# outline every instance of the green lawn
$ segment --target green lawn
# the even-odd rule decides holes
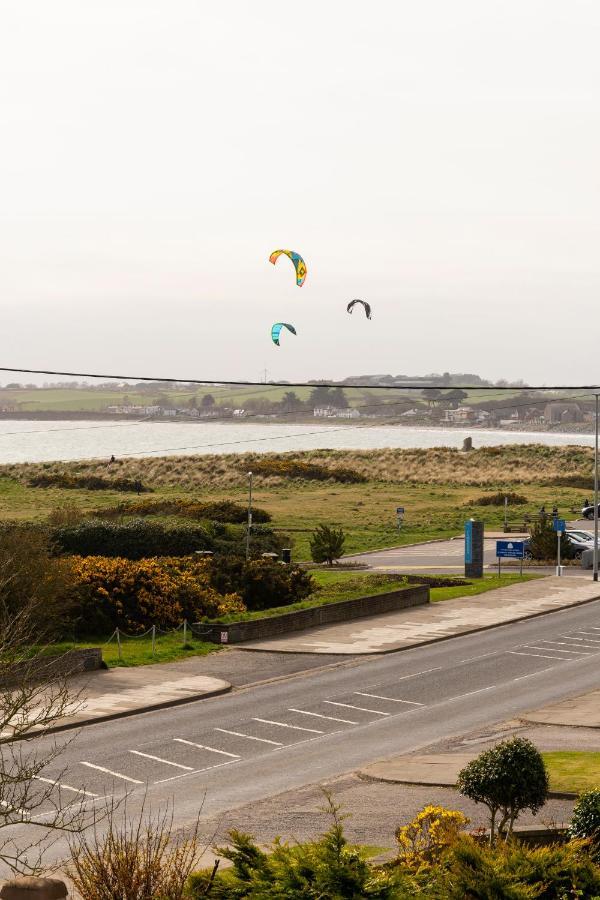
[[[154,656],[152,652],[151,636],[132,638],[121,638],[121,658],[119,658],[118,645],[114,637],[107,644],[108,636],[86,640],[67,641],[52,645],[51,649],[52,655],[63,653],[67,650],[101,646],[103,659],[109,668],[121,666],[130,667],[182,660],[193,656],[202,656],[221,649],[219,645],[200,641],[192,637],[189,631],[185,648],[183,644],[183,635],[181,631],[175,634],[159,635],[156,640]]]
[[[600,752],[582,751],[555,751],[542,754],[549,773],[551,790],[578,793],[591,789],[600,789]]]
[[[458,597],[469,596],[474,596],[492,590],[508,586],[512,584],[531,580],[541,576],[534,574],[524,574],[523,576],[512,574],[502,574],[500,578],[495,574],[486,574],[482,580],[476,580],[469,584],[464,586],[431,588],[431,601],[435,602],[453,599]]]

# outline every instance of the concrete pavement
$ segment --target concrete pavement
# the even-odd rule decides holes
[[[332,655],[384,653],[401,650],[539,615],[558,609],[571,607],[600,598],[600,585],[582,576],[569,578],[548,577],[515,584],[473,597],[459,598],[408,610],[402,610],[351,622],[334,624],[261,641],[250,642],[240,645],[243,649],[295,653],[327,654]]]
[[[566,699],[554,704],[527,713],[522,716],[523,721],[543,724],[592,728],[600,728],[600,690],[596,690],[580,696]],[[600,629],[598,633],[600,642]]]

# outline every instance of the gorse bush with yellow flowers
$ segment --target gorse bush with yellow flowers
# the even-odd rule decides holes
[[[418,813],[416,817],[407,825],[398,827],[395,834],[398,845],[398,858],[404,864],[410,867],[418,867],[424,864],[430,864],[438,861],[443,851],[455,843],[460,833],[470,821],[465,815],[459,811],[446,809],[440,806],[428,805]]]
[[[173,557],[133,560],[116,557],[72,557],[75,586],[73,590],[73,604],[79,633],[88,635],[105,633],[116,627],[131,633],[140,633],[155,625],[162,630],[179,626],[185,618],[193,623],[204,619],[244,612],[246,608],[238,593],[220,594],[210,583],[208,563],[192,558]]]

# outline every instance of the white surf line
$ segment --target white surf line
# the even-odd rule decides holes
[[[131,783],[137,784],[141,784],[145,783],[141,780],[130,777],[101,766],[84,761],[81,761],[80,764],[93,769],[100,771],[104,773]]]
[[[551,659],[558,660],[565,660],[565,657],[552,656],[534,653],[529,653],[517,651],[506,651],[513,655],[521,655],[531,657]]]
[[[179,743],[190,746],[200,749],[223,755],[235,759],[241,759],[240,755],[225,751],[205,745],[197,743],[185,739],[177,738],[172,739]]]
[[[61,789],[71,791],[86,796],[94,798],[98,798],[100,795],[88,791],[83,789],[74,787],[67,784],[61,783],[55,780],[40,776],[34,774],[33,778],[40,781],[57,787]]]
[[[215,727],[214,730],[227,734],[260,742],[276,746],[277,747],[282,747],[285,745],[283,743],[269,739],[262,738],[235,731],[225,729],[217,727]]]
[[[128,752],[135,755],[165,764],[188,771],[193,771],[194,767],[170,761],[163,758],[140,751],[134,750],[129,750]]]
[[[289,708],[288,711],[329,720],[341,723],[354,725],[358,725],[360,723],[350,720],[348,720],[325,715],[309,711],[293,708]]]
[[[333,701],[324,700],[323,702],[332,705],[347,708],[355,709],[359,711],[364,711],[370,713],[376,714],[382,716],[387,716],[391,715],[390,713],[357,706],[345,703]]]
[[[256,717],[253,717],[252,720],[265,724],[268,724],[296,730],[299,730],[316,734],[324,734],[324,732],[316,729],[293,725],[272,720],[268,720]]]
[[[361,696],[393,702],[406,704],[416,706],[424,706],[424,704],[422,703],[389,697],[381,695],[378,695],[371,693],[356,691],[355,694]]]

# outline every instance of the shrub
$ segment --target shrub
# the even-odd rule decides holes
[[[230,832],[232,846],[218,849],[219,854],[233,862],[232,868],[217,875],[210,889],[209,897],[221,900],[236,898],[296,898],[304,900],[356,900],[360,898],[387,900],[409,896],[403,892],[399,893],[402,873],[371,868],[359,848],[348,845],[337,809],[330,800],[330,810],[334,820],[332,827],[315,841],[290,845],[276,840],[267,854],[258,847],[249,835],[234,830]],[[211,875],[208,871],[191,876],[189,887],[191,898],[205,897]]]
[[[108,479],[102,476],[91,474],[81,475],[66,473],[48,472],[50,473],[39,473],[32,476],[27,480],[28,486],[44,488],[55,487],[67,489],[108,490],[142,493],[153,491],[139,480],[124,478],[118,478]]]
[[[99,518],[108,518],[130,516],[147,516],[156,515],[185,517],[197,520],[207,520],[228,523],[244,524],[247,520],[247,508],[228,500],[202,502],[178,498],[173,499],[142,500],[135,502],[121,503],[115,506],[96,510],[92,515]],[[267,511],[258,507],[253,507],[253,521],[260,524],[270,522],[272,517]]]
[[[245,607],[238,594],[232,592],[224,595],[217,592],[210,582],[207,562],[203,560],[171,558],[136,560],[90,556],[73,560],[73,571],[77,582],[72,594],[75,608],[79,615],[78,630],[84,634],[101,634],[118,627],[130,633],[140,633],[154,625],[161,629],[168,629],[179,626],[184,619],[194,622],[203,619],[244,612]]]
[[[494,843],[496,831],[496,816],[500,813],[498,832],[509,838],[516,819],[522,811],[528,809],[535,814],[545,803],[548,792],[548,777],[542,756],[535,746],[527,739],[516,737],[499,743],[494,747],[483,752],[459,772],[457,785],[460,792],[475,802],[486,804],[490,812],[490,844]]]
[[[251,559],[247,561],[241,557],[219,556],[214,558],[207,564],[211,586],[222,594],[234,593],[240,596],[247,609],[258,610],[287,605],[303,599],[312,593],[316,586],[310,574],[298,567],[285,565],[266,559]]]
[[[583,793],[576,802],[570,824],[570,835],[574,838],[589,839],[593,857],[600,863],[600,788]]]
[[[60,506],[56,507],[48,514],[47,521],[48,525],[52,527],[59,527],[75,525],[82,521],[84,514],[78,506],[72,503],[65,503]]]
[[[310,548],[312,560],[317,563],[326,562],[330,565],[337,559],[343,555],[345,539],[344,533],[342,529],[336,529],[323,524],[316,528],[310,540]]]
[[[405,865],[418,868],[421,864],[426,863],[430,864],[439,860],[442,852],[456,841],[460,832],[470,821],[463,813],[438,806],[429,805],[419,812],[412,822],[405,826],[397,827],[395,834],[398,844],[398,859]]]
[[[492,494],[485,494],[477,498],[467,505],[488,506],[486,505],[497,506],[503,506],[507,497],[509,505],[523,505],[529,502],[526,496],[518,493],[509,491],[505,492],[500,492]]]
[[[553,530],[552,523],[552,519],[543,517],[533,523],[530,537],[529,548],[532,558],[536,560],[541,560],[556,559],[557,553],[557,533]],[[561,555],[562,559],[572,559],[575,553],[573,546],[568,539],[561,538]]]
[[[135,519],[124,523],[116,523],[99,520],[88,520],[77,525],[60,528],[53,530],[53,538],[59,549],[66,553],[84,556],[124,557],[128,559],[141,559],[146,557],[188,555],[197,550],[213,550],[214,542],[204,527],[190,525],[169,527],[160,523],[147,521],[143,519]]]
[[[363,483],[367,481],[367,477],[353,469],[341,466],[331,467],[320,466],[316,464],[282,458],[266,458],[252,463],[253,474],[310,480],[324,481],[331,480],[343,483]]]

